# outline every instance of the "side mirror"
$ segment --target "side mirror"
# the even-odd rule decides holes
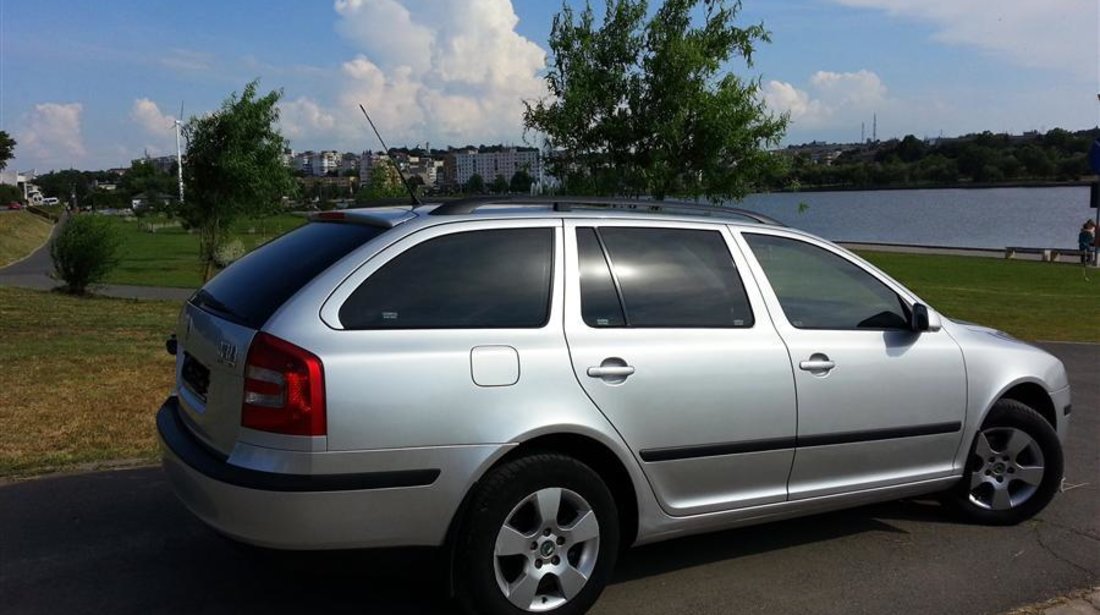
[[[919,303],[914,303],[911,310],[910,329],[916,332],[931,331],[939,331],[942,327],[942,323],[939,315],[929,309],[926,305]]]
[[[928,309],[924,304],[918,303],[914,303],[911,309],[910,326],[911,330],[918,332],[927,331],[929,327]]]

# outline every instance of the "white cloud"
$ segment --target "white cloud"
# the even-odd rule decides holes
[[[357,106],[363,103],[389,143],[445,143],[517,141],[522,134],[522,100],[540,97],[546,92],[540,74],[545,65],[545,51],[515,31],[518,20],[510,0],[447,0],[335,0],[334,7],[338,16],[337,31],[359,50],[340,66],[341,90],[331,106],[305,97],[282,104],[283,126],[287,136],[298,141],[332,139],[332,145],[354,149],[379,148]]]
[[[151,135],[165,135],[174,128],[175,117],[163,114],[156,103],[147,98],[141,98],[135,100],[131,109],[130,118]]]
[[[772,80],[764,84],[763,95],[770,110],[777,112],[789,112],[793,127],[802,129],[841,128],[855,125],[872,114],[892,104],[887,97],[887,88],[877,74],[866,69],[855,72],[843,72],[819,71],[811,75],[807,89],[801,89],[790,83]]]
[[[44,103],[35,105],[32,111],[25,118],[24,127],[18,139],[19,145],[29,154],[30,158],[40,161],[58,162],[62,160],[67,162],[84,157],[86,153],[82,132],[82,117],[83,107],[81,103]]]
[[[1093,77],[1097,68],[1097,4],[1095,0],[832,0],[845,6],[883,10],[893,16],[929,22],[936,28],[935,40],[950,44],[975,46],[1022,66],[1067,71],[1083,77]]]
[[[290,139],[296,139],[308,136],[312,137],[331,136],[333,129],[336,125],[336,121],[333,115],[323,110],[317,102],[305,97],[299,97],[297,100],[280,103],[280,122],[283,133]]]

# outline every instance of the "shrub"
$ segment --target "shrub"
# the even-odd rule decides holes
[[[215,250],[214,259],[215,264],[222,268],[226,267],[243,256],[246,252],[244,245],[240,240],[235,239],[228,242],[219,244]]]
[[[64,225],[51,245],[50,251],[57,277],[66,283],[65,290],[73,294],[84,294],[88,286],[102,280],[118,263],[119,259],[117,253],[122,239],[110,219],[88,214],[74,215]]]

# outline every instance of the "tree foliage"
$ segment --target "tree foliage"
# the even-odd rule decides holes
[[[530,192],[534,180],[525,169],[520,169],[514,173],[509,183],[510,188],[512,192],[524,194]]]
[[[181,215],[189,226],[198,230],[200,239],[200,259],[204,264],[206,278],[211,274],[217,245],[223,240],[232,221],[244,216],[269,214],[277,210],[282,197],[292,194],[296,187],[292,174],[282,161],[282,153],[288,143],[276,127],[279,114],[277,104],[282,91],[274,91],[258,97],[258,81],[251,81],[239,95],[232,93],[215,113],[189,119],[185,129],[188,142],[184,165],[185,201],[181,207]]]
[[[119,263],[118,250],[121,243],[121,238],[117,229],[108,218],[89,214],[79,214],[72,217],[66,222],[50,246],[50,253],[57,276],[66,282],[65,291],[75,294],[84,294],[88,286],[103,280],[108,273]]]
[[[483,194],[486,189],[484,178],[480,174],[474,173],[465,184],[465,191],[470,194]]]
[[[407,194],[399,175],[391,160],[382,160],[373,165],[367,183],[356,193],[355,200],[357,204],[365,204],[376,200],[401,197]]]
[[[787,117],[768,114],[761,96],[759,79],[747,80],[728,70],[730,63],[741,62],[751,69],[756,45],[770,39],[762,24],[741,27],[736,24],[741,3],[728,0],[665,0],[650,18],[646,0],[608,0],[602,22],[598,24],[590,5],[578,13],[565,4],[555,17],[550,37],[551,61],[545,78],[549,97],[525,103],[524,128],[544,136],[551,172],[564,181],[566,191],[605,194],[647,194],[659,199],[669,195],[705,196],[713,200],[742,197],[780,170],[782,163],[765,148],[776,145],[786,129]]]
[[[6,131],[0,131],[0,170],[6,169],[7,161],[14,157],[14,149],[17,143]]]
[[[796,186],[803,188],[853,188],[942,186],[1011,183],[1070,182],[1083,180],[1092,174],[1087,163],[1087,153],[1092,142],[1100,136],[1100,128],[1073,132],[1055,128],[1044,134],[1033,133],[1012,136],[987,132],[964,135],[960,137],[923,141],[912,135],[880,142],[834,147],[846,149],[834,160],[811,160],[810,153],[798,151],[800,146],[789,148],[791,163],[789,175],[776,179],[771,188],[781,189]],[[814,143],[809,149],[820,151],[829,147]]]

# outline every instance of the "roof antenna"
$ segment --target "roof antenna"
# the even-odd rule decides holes
[[[406,179],[396,160],[388,154],[388,148],[385,143],[380,134],[363,105],[359,103],[359,107],[364,115],[382,146],[384,151],[396,170],[402,182],[415,205],[424,205],[417,196],[415,192]]]

